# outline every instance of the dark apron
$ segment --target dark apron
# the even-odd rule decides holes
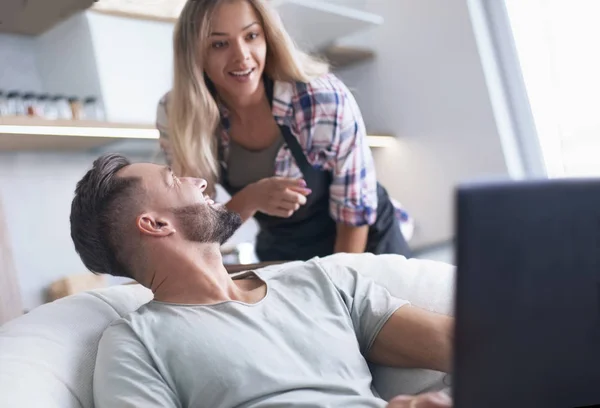
[[[281,134],[303,176],[308,188],[313,191],[307,197],[307,202],[288,218],[277,217],[258,212],[254,216],[260,228],[257,238],[255,250],[260,262],[273,261],[307,260],[316,256],[322,257],[333,254],[336,237],[336,224],[329,214],[329,193],[332,177],[330,172],[317,169],[309,163],[297,139],[287,126],[280,126]],[[378,204],[376,223],[369,227],[368,238],[365,251],[377,254],[398,254],[410,257],[410,250],[401,232],[395,213],[395,209],[384,187],[377,183]],[[232,187],[229,183],[227,169],[221,164],[221,184],[230,195],[234,195],[241,189]],[[267,95],[272,99],[272,89],[267,85]],[[219,162],[223,163],[222,149],[219,148]]]

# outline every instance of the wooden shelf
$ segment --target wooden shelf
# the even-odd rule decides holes
[[[157,140],[158,132],[154,126],[146,125],[123,124],[89,121],[49,120],[27,117],[13,117],[9,118],[0,118],[0,151],[82,151],[107,146],[118,141],[130,141]]]
[[[88,151],[105,152],[109,150],[118,150],[124,154],[151,154],[159,151],[157,140],[159,136],[158,130],[152,125],[119,124],[115,123],[89,121],[49,120],[26,117],[0,118],[0,152],[15,151]],[[385,147],[393,145],[396,141],[393,136],[371,134],[366,137],[370,147]]]
[[[26,1],[20,0],[0,0],[0,32],[30,35],[39,35],[75,13],[86,9],[94,4],[95,0],[30,0]]]
[[[383,20],[381,16],[349,7],[318,0],[273,0],[272,3],[280,15],[286,30],[290,35],[303,49],[313,52],[324,49],[343,37],[383,24]]]
[[[375,52],[370,49],[346,46],[339,46],[335,45],[326,48],[321,52],[319,53],[321,57],[325,58],[334,69],[344,68],[371,60],[375,58]]]

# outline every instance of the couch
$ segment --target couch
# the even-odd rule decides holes
[[[133,311],[152,299],[152,292],[138,284],[113,286],[72,295],[38,307],[27,314],[11,321],[0,327],[0,407],[93,408],[92,379],[98,343],[103,331],[112,321]],[[322,262],[334,262],[349,265],[387,287],[393,295],[409,300],[413,305],[452,316],[454,305],[454,280],[455,268],[451,265],[429,260],[409,259],[397,255],[337,254],[322,259]],[[410,394],[447,388],[450,384],[450,376],[430,370],[403,369],[372,365],[373,384],[378,393],[387,400],[398,394]]]

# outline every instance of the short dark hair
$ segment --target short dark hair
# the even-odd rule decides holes
[[[142,188],[140,179],[131,177],[120,177],[116,175],[118,171],[131,164],[127,158],[118,154],[105,154],[94,161],[92,167],[77,184],[70,214],[71,236],[76,250],[84,264],[92,272],[98,274],[107,274],[134,279],[126,248],[130,247],[126,242],[128,221],[137,207],[136,203]]]

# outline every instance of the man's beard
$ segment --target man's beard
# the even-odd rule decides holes
[[[229,211],[223,206],[215,208],[205,204],[198,204],[174,209],[173,211],[178,220],[178,229],[181,229],[183,234],[186,239],[194,242],[205,243],[217,243],[221,245],[229,239],[242,224],[241,217],[236,213]]]

